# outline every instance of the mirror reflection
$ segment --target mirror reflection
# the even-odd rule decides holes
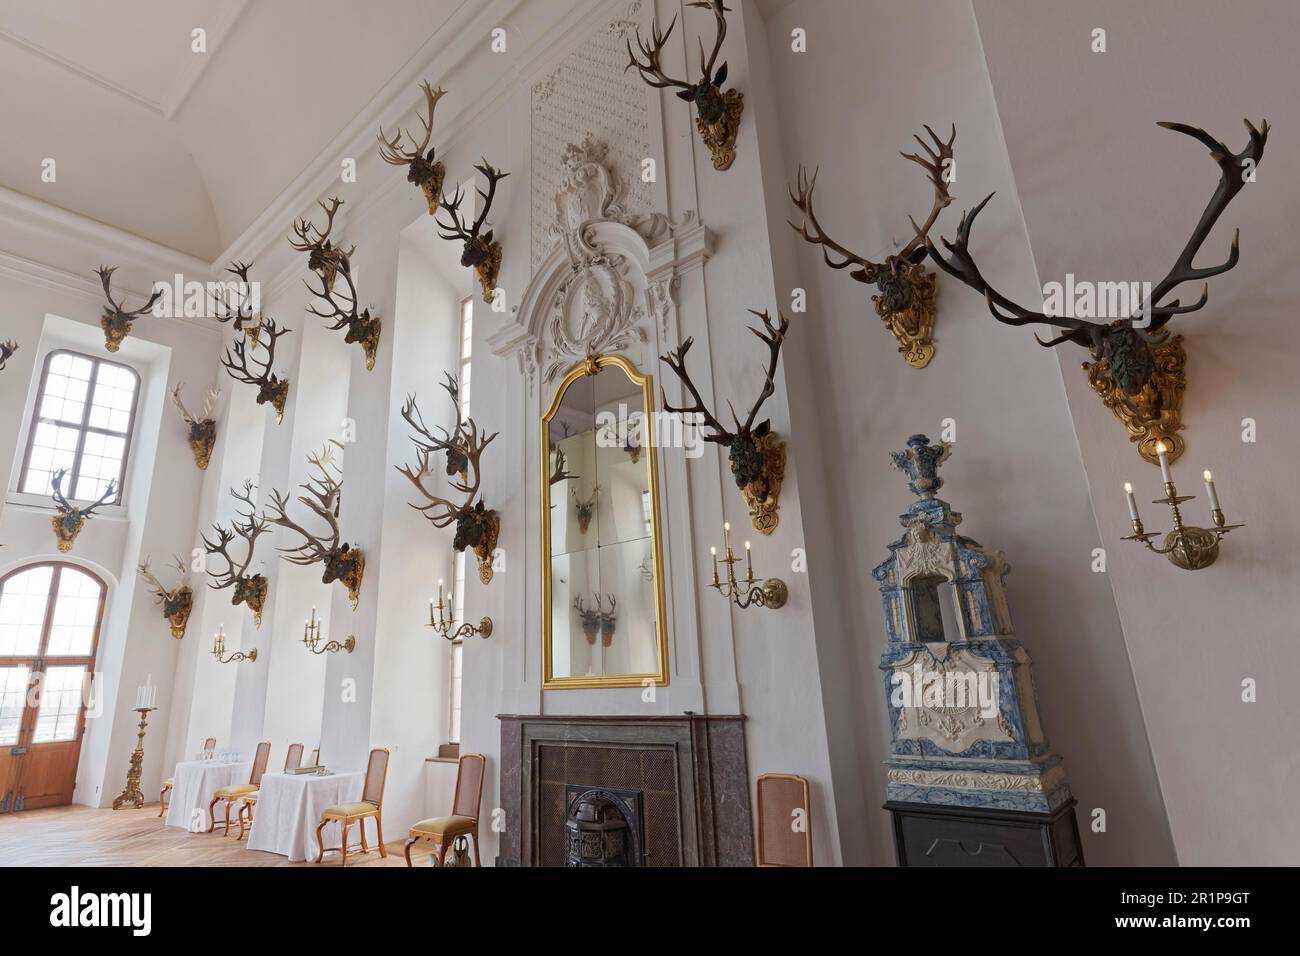
[[[605,357],[594,375],[575,370],[566,380],[544,425],[547,477],[545,496],[549,573],[548,684],[616,686],[615,677],[630,685],[647,676],[664,679],[660,586],[656,578],[656,509],[652,454],[643,446],[649,382],[620,360]]]

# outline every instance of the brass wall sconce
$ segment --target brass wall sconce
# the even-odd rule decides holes
[[[1145,532],[1137,507],[1131,484],[1125,483],[1128,509],[1134,533],[1122,539],[1141,542],[1154,553],[1166,555],[1170,562],[1185,570],[1198,570],[1211,566],[1218,557],[1220,539],[1230,531],[1245,526],[1241,524],[1226,525],[1211,472],[1206,469],[1203,474],[1214,527],[1208,529],[1184,524],[1179,507],[1182,502],[1192,500],[1197,496],[1179,496],[1170,469],[1168,450],[1163,442],[1157,442],[1156,449],[1166,496],[1151,503],[1169,505],[1173,514],[1174,529],[1164,534],[1163,548],[1152,545],[1151,539],[1158,537],[1162,532]]]
[[[256,662],[258,650],[254,648],[247,653],[240,651],[225,658],[226,645],[224,625],[220,625],[217,633],[214,637],[212,652],[213,656],[222,664],[244,662]]]
[[[313,605],[310,619],[305,623],[303,641],[304,646],[312,653],[317,655],[326,653],[343,651],[349,654],[353,653],[356,644],[355,637],[350,635],[346,640],[340,643],[336,640],[330,640],[321,646],[320,624],[316,617],[316,609]]]
[[[726,556],[722,562],[727,566],[726,581],[720,581],[716,546],[710,549],[713,560],[713,580],[709,585],[741,609],[756,605],[760,607],[778,609],[784,606],[788,598],[788,588],[784,581],[778,578],[768,578],[758,586],[753,572],[751,542],[745,540],[745,549],[747,569],[746,577],[739,582],[736,577],[734,566],[740,559],[734,555],[730,540],[730,522],[724,522],[724,545]]]
[[[493,623],[490,617],[484,616],[477,626],[466,622],[457,627],[454,622],[454,618],[446,615],[447,606],[444,600],[444,581],[440,578],[438,595],[436,603],[431,597],[429,604],[430,612],[429,626],[445,639],[452,642],[477,634],[486,640],[493,634]]]

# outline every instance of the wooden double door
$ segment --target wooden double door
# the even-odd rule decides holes
[[[23,566],[0,579],[0,813],[68,804],[72,801],[88,706],[97,705],[92,695],[94,667],[107,590],[100,578],[72,564],[57,562]]]

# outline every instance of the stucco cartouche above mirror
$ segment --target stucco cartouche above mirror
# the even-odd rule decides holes
[[[561,381],[541,422],[541,493],[543,685],[546,689],[631,687],[669,683],[656,451],[654,442],[652,377],[621,356],[590,356],[573,367]]]

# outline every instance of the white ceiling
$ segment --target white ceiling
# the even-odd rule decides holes
[[[377,92],[467,0],[393,0],[364,4],[346,0],[133,0],[130,4],[72,0],[0,0],[0,87],[7,91],[0,106],[0,185],[204,259],[217,257],[370,101]],[[207,53],[191,52],[191,34],[197,26],[207,31]],[[57,181],[41,182],[44,159],[56,160]]]

